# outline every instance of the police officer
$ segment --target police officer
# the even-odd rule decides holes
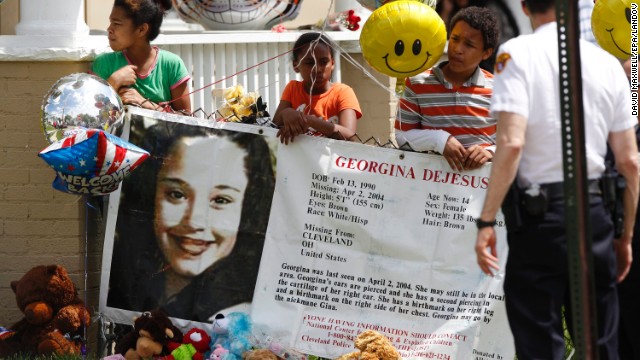
[[[517,37],[504,44],[497,55],[494,88],[491,109],[498,119],[497,146],[484,205],[477,223],[479,229],[475,248],[479,267],[488,275],[500,271],[494,227],[495,217],[508,192],[521,197],[510,214],[505,213],[509,251],[506,265],[504,286],[507,315],[514,338],[518,359],[563,359],[565,353],[561,309],[564,305],[570,311],[563,181],[557,29],[554,0],[524,0],[523,9],[530,20],[535,33]],[[592,235],[598,332],[598,349],[601,359],[617,359],[617,333],[618,311],[616,283],[625,277],[631,263],[631,241],[638,197],[638,165],[634,129],[637,119],[631,115],[630,89],[623,70],[615,58],[592,44],[580,41],[583,87],[587,172],[589,183],[589,219]],[[615,154],[617,170],[627,179],[624,194],[625,217],[623,234],[620,239],[613,239],[612,219],[603,205],[598,179],[603,175],[607,140]],[[513,180],[520,190],[508,191]]]

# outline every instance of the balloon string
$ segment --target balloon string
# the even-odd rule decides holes
[[[234,77],[249,70],[255,68],[264,64],[270,61],[274,60],[291,52],[295,50],[292,49],[285,52],[272,57],[265,60],[259,63],[239,71],[231,75],[222,78],[214,82],[204,86],[189,93],[183,95],[175,99],[169,101],[163,102],[158,103],[159,106],[163,107],[163,110],[166,110],[169,104],[176,101],[195,93],[203,90],[214,85],[226,80]]]
[[[402,81],[402,85],[392,89],[381,82],[359,62],[349,55],[347,51],[338,45],[338,43],[332,41],[329,45],[340,52],[341,57],[358,69],[366,76],[382,89],[390,94],[398,101],[400,100],[403,91],[398,90],[404,90],[404,81],[397,79],[397,82]],[[158,103],[159,106],[162,107],[162,111],[171,112],[170,104],[185,97],[200,91],[252,69],[296,50],[298,49],[292,49],[265,60],[259,63],[209,84],[172,100]],[[320,29],[320,34],[326,34],[326,31],[328,24],[325,17],[322,29]],[[335,0],[331,0],[328,12],[330,12]],[[376,8],[382,6],[381,1],[378,5],[379,0],[375,0],[377,4]],[[419,114],[414,110],[408,109],[415,114]]]
[[[259,63],[239,71],[231,75],[224,77],[219,80],[214,82],[192,91],[177,98],[167,101],[158,103],[159,107],[161,107],[163,111],[171,111],[169,104],[191,95],[228,79],[232,78],[249,70],[255,68],[278,58],[298,49],[292,49],[267,59]],[[321,31],[323,35],[327,26],[326,18],[325,22]],[[331,0],[329,8],[330,10],[333,6],[334,0]],[[272,7],[272,11],[276,8]]]

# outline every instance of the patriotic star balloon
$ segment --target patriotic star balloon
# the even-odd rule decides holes
[[[40,157],[56,171],[56,177],[52,185],[55,189],[72,194],[85,195],[104,195],[116,190],[123,179],[149,156],[148,152],[132,144],[102,130],[96,129],[76,128],[72,134],[50,145],[39,153]]]

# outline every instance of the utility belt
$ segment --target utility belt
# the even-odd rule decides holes
[[[532,217],[536,218],[540,217],[546,213],[550,202],[564,198],[564,183],[560,182],[541,184],[536,184],[526,189],[520,188],[514,181],[509,190],[502,205],[502,209],[508,231],[515,231],[522,227],[525,218]],[[611,192],[609,187],[616,184],[609,184],[604,177],[602,179],[592,180],[588,180],[588,193],[590,198],[603,197],[606,204],[609,199],[605,199],[608,195],[616,193],[615,188]]]
[[[554,183],[543,184],[539,186],[546,194],[547,199],[554,200],[560,198],[564,198],[564,182],[556,182]],[[601,186],[601,178],[596,180],[588,180],[588,194],[590,195],[599,196],[603,194]]]

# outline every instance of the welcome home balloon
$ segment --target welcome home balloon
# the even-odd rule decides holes
[[[56,177],[52,185],[55,189],[72,194],[85,195],[104,195],[116,190],[123,179],[149,156],[148,152],[136,146],[102,130],[77,128],[72,135],[50,145],[39,153],[39,156],[56,171]]]

